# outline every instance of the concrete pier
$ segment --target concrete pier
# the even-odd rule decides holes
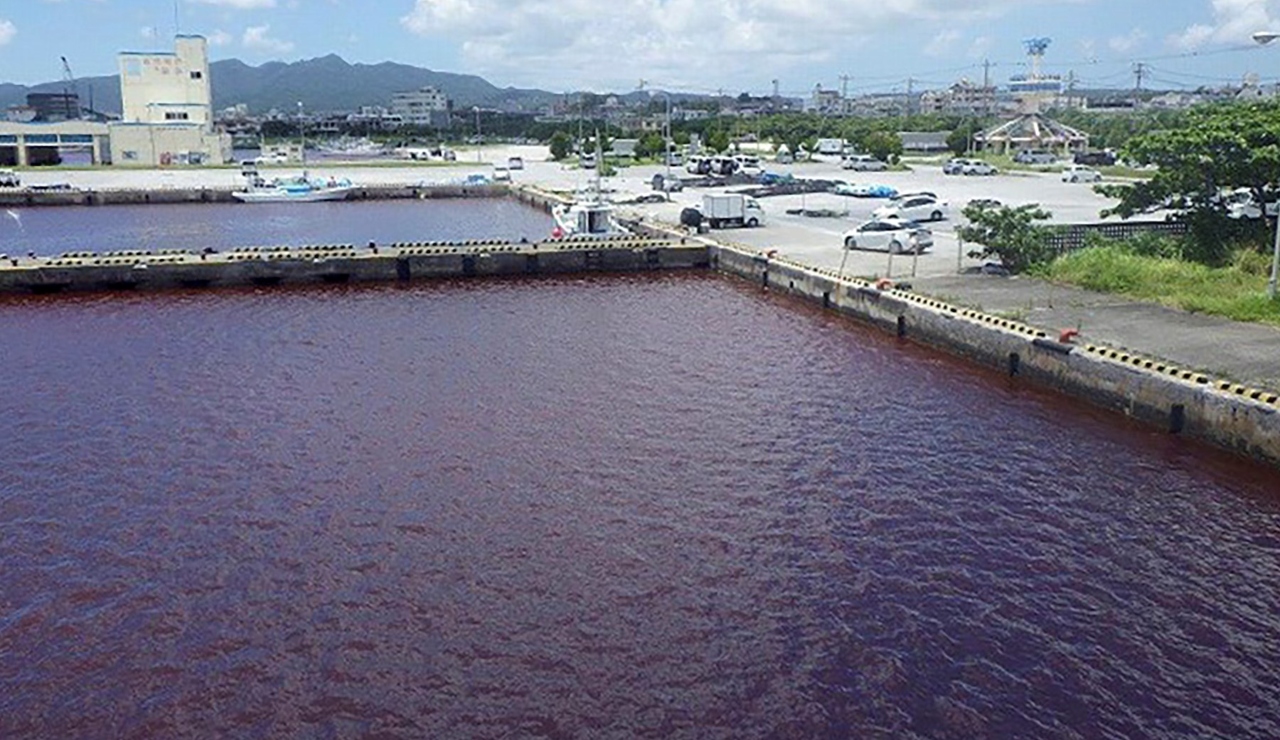
[[[199,203],[235,203],[232,193],[239,188],[151,188],[145,189],[123,188],[100,189],[52,188],[32,188],[0,189],[0,207],[88,206]],[[514,190],[505,184],[473,185],[434,185],[368,184],[355,186],[346,200],[436,199],[505,197],[514,194]],[[537,197],[523,194],[520,199],[526,202],[537,202]]]
[[[226,286],[398,281],[432,278],[706,268],[709,249],[702,243],[640,237],[606,238],[569,239],[527,243],[500,242],[406,243],[378,246],[332,245],[289,248],[245,248],[214,254],[197,254],[186,251],[97,253],[73,252],[54,258],[9,258],[0,263],[0,293],[36,294],[113,290],[146,290]]]

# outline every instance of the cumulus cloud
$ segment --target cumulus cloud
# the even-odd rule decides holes
[[[1078,3],[1084,0],[768,0],[457,0],[416,0],[413,9],[399,20],[413,34],[448,39],[460,38],[465,65],[480,72],[522,82],[547,84],[571,68],[575,78],[603,87],[635,84],[636,69],[664,85],[698,87],[708,69],[717,70],[717,79],[731,76],[768,78],[786,71],[834,59],[849,59],[861,45],[889,31],[908,27],[933,40],[932,52],[964,51],[957,25],[987,23],[1009,10],[1032,5]]]
[[[1173,46],[1185,50],[1196,50],[1209,43],[1236,44],[1249,43],[1252,33],[1261,30],[1274,30],[1278,21],[1269,13],[1267,0],[1211,0],[1213,23],[1197,23],[1189,26],[1183,31],[1170,37],[1169,41]]]
[[[230,45],[234,40],[233,36],[225,31],[221,30],[216,30],[207,36],[207,41],[210,46],[215,47],[220,47]]]
[[[277,53],[286,53],[293,50],[295,43],[269,36],[270,24],[246,28],[241,41],[244,47],[248,49]]]
[[[1138,28],[1135,28],[1127,34],[1120,36],[1114,36],[1108,40],[1108,45],[1111,50],[1118,53],[1127,53],[1132,51],[1140,45],[1147,39],[1147,33]]]
[[[960,31],[954,28],[950,28],[939,32],[924,48],[924,54],[931,56],[944,56],[950,53],[961,37]]]
[[[188,0],[195,3],[214,6],[225,7],[236,9],[253,9],[272,8],[276,6],[276,0]]]
[[[11,21],[4,19],[0,19],[0,47],[7,44],[17,35],[17,28]]]

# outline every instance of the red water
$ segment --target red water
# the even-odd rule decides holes
[[[0,738],[415,738],[1280,737],[1280,475],[1034,390],[738,283],[705,275],[9,300],[0,303]]]

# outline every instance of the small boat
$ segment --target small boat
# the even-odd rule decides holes
[[[625,235],[630,233],[616,221],[614,205],[605,200],[601,192],[599,171],[595,170],[591,179],[590,188],[584,193],[579,193],[577,199],[573,203],[554,209],[552,214],[556,224],[552,237],[559,238],[588,236],[595,237],[607,237]],[[596,161],[601,161],[599,149],[597,146]]]
[[[601,200],[581,200],[557,209],[552,213],[557,225],[553,236],[560,238],[576,236],[591,236],[604,237],[622,235],[628,233],[615,221],[613,205]]]
[[[316,202],[345,200],[353,187],[351,181],[332,179],[325,180],[309,178],[305,175],[292,178],[278,178],[267,182],[259,178],[251,178],[247,190],[233,192],[232,196],[239,201],[249,203],[280,202]]]

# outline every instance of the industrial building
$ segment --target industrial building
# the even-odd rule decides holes
[[[180,164],[222,164],[231,160],[232,141],[230,135],[215,131],[206,38],[200,36],[177,36],[173,53],[146,53],[126,52],[119,55],[123,115],[120,122],[110,124],[111,161],[117,164],[153,166]]]

